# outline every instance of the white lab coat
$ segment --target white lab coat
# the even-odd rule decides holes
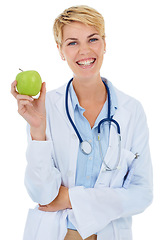
[[[79,140],[74,130],[67,117],[65,110],[65,86],[56,90],[48,92],[46,98],[47,120],[47,141],[32,141],[28,130],[27,166],[25,176],[25,185],[30,196],[34,202],[44,205],[52,202],[57,195],[61,184],[69,188],[69,193],[72,209],[55,212],[45,212],[39,211],[37,207],[29,210],[28,216],[24,233],[24,240],[63,240],[67,232],[66,217],[72,222],[79,232],[83,239],[93,234],[97,233],[97,240],[132,240],[132,216],[142,212],[152,203],[152,167],[148,142],[148,129],[145,115],[141,104],[136,100],[128,96],[115,88],[118,101],[118,106],[114,118],[120,125],[121,129],[122,144],[120,170],[110,171],[112,172],[104,171],[104,164],[102,164],[101,170],[94,188],[85,188],[82,186],[75,186],[75,180],[77,156],[79,145]],[[117,132],[112,125],[110,133],[109,147],[105,157],[105,162],[115,163],[118,151]],[[72,119],[74,119],[74,113],[72,107],[70,97],[69,100],[69,109]],[[139,157],[135,159],[135,153],[139,153]]]

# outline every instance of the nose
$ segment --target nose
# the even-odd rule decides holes
[[[90,48],[88,44],[86,43],[82,43],[79,48],[79,54],[84,55],[88,54],[90,52]]]

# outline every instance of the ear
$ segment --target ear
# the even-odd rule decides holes
[[[65,58],[62,52],[61,46],[58,44],[57,43],[57,47],[62,60],[66,61],[65,60]]]
[[[104,38],[104,54],[106,51],[106,42]]]

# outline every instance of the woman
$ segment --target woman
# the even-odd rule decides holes
[[[39,98],[35,100],[31,97],[21,95],[16,92],[16,80],[12,84],[11,90],[18,103],[18,112],[28,123],[28,134],[27,165],[25,177],[25,184],[29,194],[33,201],[39,203],[38,207],[30,215],[30,220],[27,220],[24,239],[61,239],[70,240],[74,239],[125,240],[132,240],[132,215],[140,213],[148,207],[152,200],[152,167],[150,157],[148,141],[148,129],[144,112],[139,102],[116,89],[109,81],[101,77],[100,72],[106,47],[103,16],[95,10],[86,6],[77,6],[67,9],[56,18],[54,25],[54,35],[61,58],[66,61],[73,72],[73,79],[66,85],[56,90],[46,93],[45,83],[43,83]],[[35,225],[38,218],[40,222]]]

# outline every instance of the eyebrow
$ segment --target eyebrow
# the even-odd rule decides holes
[[[100,35],[98,33],[94,33],[90,35],[86,38],[90,38],[96,35]],[[65,42],[69,40],[79,40],[76,38],[67,38],[65,41]]]
[[[92,36],[96,35],[100,35],[98,33],[94,33],[90,35],[86,38],[94,37]]]

